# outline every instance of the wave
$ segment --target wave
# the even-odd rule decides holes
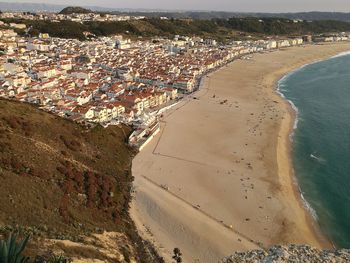
[[[320,62],[321,61],[317,61],[307,64],[306,64],[288,73],[281,78],[278,82],[276,92],[284,99],[290,104],[296,115],[295,118],[293,126],[293,131],[290,135],[289,137],[292,142],[293,140],[294,134],[294,130],[296,130],[298,126],[298,123],[300,119],[299,112],[299,110],[292,100],[287,99],[285,95],[284,95],[282,91],[288,91],[284,89],[287,85],[282,82],[284,82],[291,76],[295,73],[301,70],[310,65]],[[298,178],[294,177],[295,182],[298,187],[301,198],[303,205],[305,208],[315,221],[319,220],[318,219],[318,216],[315,209],[313,208],[309,202],[305,199],[303,194],[298,184],[297,179]]]
[[[285,81],[291,76],[295,73],[302,70],[306,67],[310,65],[315,64],[323,60],[316,60],[318,61],[314,61],[310,63],[305,64],[301,66],[300,67],[288,72],[288,73],[283,76],[278,82],[278,88],[279,90],[280,86],[285,87],[286,85],[282,83]]]
[[[291,76],[295,73],[302,70],[306,67],[310,65],[315,64],[322,61],[326,61],[330,59],[345,56],[350,55],[350,51],[345,51],[347,52],[341,52],[338,54],[330,58],[323,60],[318,60],[304,65],[294,70],[289,72],[282,77],[277,83],[277,87],[276,91],[283,99],[287,100],[295,112],[296,113],[296,117],[293,126],[293,130],[297,129],[299,120],[299,110],[293,102],[293,101],[287,99],[283,93],[282,91],[286,91],[286,90],[281,88],[285,88],[288,86],[287,85],[283,83]],[[290,140],[293,141],[294,132],[294,130],[290,136]]]
[[[300,189],[299,187],[299,189],[300,193],[303,204],[307,211],[311,214],[312,218],[316,221],[318,220],[318,216],[314,208],[310,205],[304,197]]]
[[[294,70],[288,73],[281,78],[277,83],[277,87],[276,92],[291,105],[296,114],[296,116],[293,128],[296,129],[298,128],[298,122],[302,121],[301,116],[299,110],[294,103],[299,105],[298,101],[292,98],[293,101],[291,101],[288,85],[288,80],[296,73],[304,70],[307,66],[318,63],[321,61],[326,61],[331,59],[350,55],[350,51],[340,53],[330,58],[312,62],[313,63],[306,64],[301,67]],[[311,216],[315,221],[323,220],[323,211],[322,209],[318,210],[320,208],[322,203],[318,204],[318,198],[314,197],[314,194],[307,195],[308,201],[303,194],[308,193],[310,189],[304,188],[305,192],[303,193],[298,183],[298,177],[295,172],[293,178],[299,192],[302,203],[305,209]],[[329,162],[329,158],[323,159],[319,152],[314,151],[310,151],[306,157],[307,159],[312,158],[308,160],[313,163],[312,168],[314,165],[319,166],[324,165],[324,163]],[[293,141],[295,131],[294,130],[290,136],[291,141]],[[318,215],[314,207],[317,208]],[[319,214],[322,218],[319,219]],[[311,202],[309,204],[308,200]]]
[[[325,159],[324,159],[313,154],[310,154],[310,156],[311,158],[316,160],[321,163],[325,162]]]
[[[342,52],[338,53],[338,54],[326,59],[322,59],[311,62],[303,65],[298,68],[291,71],[284,75],[278,82],[278,91],[280,88],[280,84],[283,88],[284,87],[286,86],[281,82],[283,82],[289,78],[290,76],[299,71],[304,69],[306,67],[323,61],[327,61],[327,60],[339,57],[350,55],[350,51],[344,51],[346,52]]]
[[[293,102],[285,97],[285,96],[281,91],[280,86],[281,88],[281,84],[279,81],[278,86],[276,92],[284,99],[289,103],[296,114],[296,115],[293,126],[293,131],[290,135],[289,137],[291,141],[293,141],[294,131],[295,130],[297,129],[299,120],[299,110]]]
[[[300,118],[299,117],[299,110],[293,102],[294,101],[288,100],[287,100],[288,102],[291,106],[294,111],[295,111],[296,115],[293,126],[293,130],[296,130],[297,129]],[[293,134],[294,136],[294,131]]]
[[[342,52],[330,58],[335,58],[345,56],[350,55],[350,51],[345,51],[347,52]]]

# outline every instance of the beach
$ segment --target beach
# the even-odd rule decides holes
[[[234,252],[267,247],[276,244],[308,244],[319,248],[330,247],[330,242],[318,230],[317,224],[304,207],[293,172],[291,160],[291,146],[290,135],[294,129],[295,113],[289,103],[278,95],[276,91],[277,83],[284,75],[306,64],[325,59],[350,49],[350,43],[311,45],[290,48],[262,54],[254,54],[251,60],[237,60],[206,77],[200,90],[186,98],[174,108],[164,114],[161,123],[161,131],[133,160],[132,172],[134,177],[135,197],[132,203],[130,213],[142,237],[152,242],[166,261],[170,262],[173,248],[178,247],[182,251],[184,262],[216,262],[221,258]]]

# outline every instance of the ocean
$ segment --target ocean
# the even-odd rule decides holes
[[[350,248],[350,54],[345,53],[327,60],[307,65],[287,75],[279,81],[279,93],[289,101],[297,112],[297,118],[294,132],[291,136],[293,151],[293,163],[295,173],[305,206],[317,221],[323,233],[339,248]]]

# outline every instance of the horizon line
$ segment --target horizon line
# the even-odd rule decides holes
[[[333,11],[315,10],[293,11],[231,11],[223,10],[201,9],[173,9],[155,8],[151,8],[137,7],[139,8],[131,7],[112,7],[108,6],[88,5],[79,5],[61,4],[38,2],[26,2],[18,1],[14,2],[4,1],[0,1],[0,5],[2,3],[12,5],[20,4],[29,5],[33,4],[36,5],[44,5],[49,6],[66,8],[67,7],[82,7],[88,9],[96,9],[90,11],[98,11],[102,12],[100,9],[112,9],[111,12],[119,11],[128,12],[140,12],[151,13],[160,12],[169,13],[176,12],[174,13],[197,12],[203,12],[210,13],[208,12],[219,13],[230,13],[263,14],[285,14],[308,13],[343,13],[345,14],[350,13],[350,11]],[[24,11],[7,10],[2,11],[5,12],[22,12]],[[45,11],[44,9],[39,11]],[[108,11],[103,11],[104,12]]]

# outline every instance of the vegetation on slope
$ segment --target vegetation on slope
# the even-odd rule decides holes
[[[287,19],[279,18],[251,18],[231,18],[226,20],[220,19],[215,19],[217,25],[223,27],[241,31],[246,32],[267,34],[268,35],[290,35],[288,34],[297,35],[311,33],[323,33],[335,31],[337,32],[348,31],[350,30],[350,23],[346,22],[338,21],[314,21],[310,22],[306,21],[295,21]]]
[[[133,10],[127,12],[119,11],[110,12],[119,15],[145,16],[146,17],[166,17],[180,19],[195,19],[208,20],[217,18],[222,19],[228,19],[234,17],[238,18],[253,17],[279,18],[294,19],[299,19],[312,21],[319,20],[325,20],[350,21],[350,13],[342,12],[308,12],[286,13],[263,13],[241,12],[210,11],[183,11],[179,12],[163,11],[131,11]]]
[[[70,6],[68,7],[67,7],[63,9],[58,13],[61,14],[66,14],[66,15],[75,13],[79,14],[78,13],[82,14],[86,13],[90,13],[94,12],[89,9],[84,8],[76,6]]]
[[[12,19],[1,19],[6,22],[16,22],[25,23],[28,27],[32,25],[31,35],[35,36],[42,32],[48,33],[55,37],[85,39],[84,32],[90,32],[98,36],[107,36],[115,34],[124,34],[133,37],[153,37],[157,36],[172,37],[175,35],[195,35],[205,37],[209,37],[221,40],[237,38],[242,35],[242,32],[253,35],[295,35],[350,31],[350,23],[339,21],[302,21],[296,22],[292,20],[280,18],[261,18],[248,17],[244,18],[217,19],[207,20],[177,19],[164,20],[157,18],[147,18],[140,20],[136,20],[109,22],[99,22],[95,21],[91,22],[80,23],[69,21],[63,21],[59,22],[47,21],[16,20]]]
[[[18,236],[10,234],[7,240],[0,240],[0,263],[27,263],[31,262],[40,263],[67,263],[71,262],[71,260],[61,255],[53,255],[49,258],[45,259],[41,257],[37,257],[32,260],[28,257],[23,255],[28,243],[30,236],[26,236],[23,240],[18,240]]]
[[[130,131],[128,127],[121,127],[111,126],[105,129],[100,126],[88,129],[48,113],[41,111],[30,105],[0,99],[0,183],[1,187],[0,196],[0,235],[6,235],[14,231],[20,231],[24,234],[31,234],[35,240],[40,238],[67,239],[74,241],[84,242],[84,237],[96,232],[115,231],[125,235],[130,244],[135,244],[136,257],[142,262],[153,262],[148,258],[154,256],[152,249],[146,252],[131,220],[128,213],[133,178],[130,169],[133,152],[125,142]]]

